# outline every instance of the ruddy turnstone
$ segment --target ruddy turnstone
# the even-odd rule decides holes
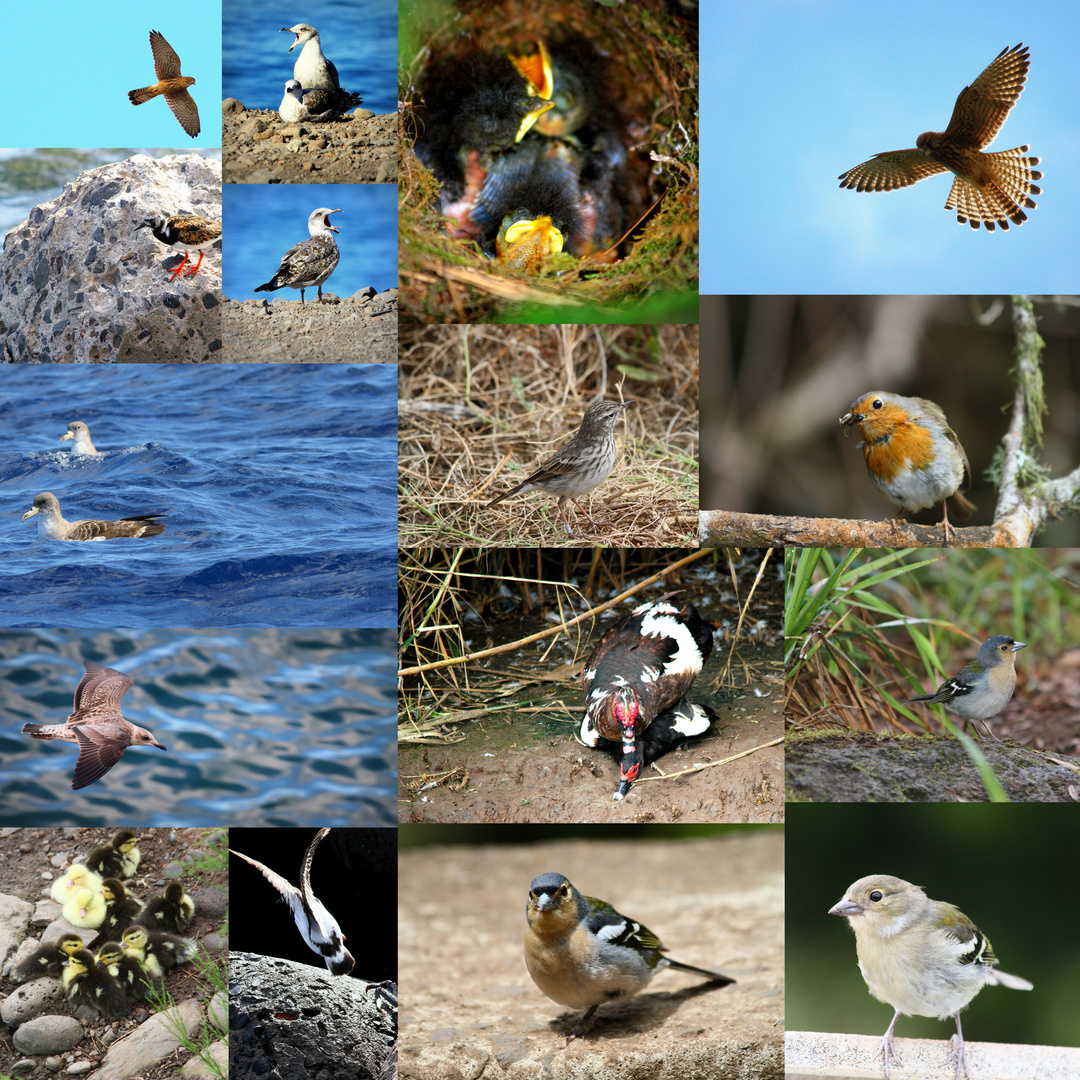
[[[59,540],[94,541],[116,538],[137,538],[159,535],[166,527],[157,521],[161,514],[136,515],[113,521],[90,519],[69,522],[62,516],[57,498],[53,493],[45,492],[35,496],[31,509],[22,516],[23,521],[35,515],[39,516],[38,530],[40,538]]]
[[[332,233],[340,230],[329,223],[329,214],[343,212],[339,209],[319,208],[311,213],[308,220],[310,238],[295,245],[286,252],[277,271],[270,281],[257,287],[254,291],[273,291],[285,287],[300,289],[303,304],[305,288],[318,286],[318,300],[322,302],[321,287],[337,266],[340,255]]]
[[[116,670],[88,661],[84,663],[85,673],[75,690],[73,710],[65,724],[48,725],[24,724],[22,733],[38,739],[78,742],[80,751],[73,775],[72,789],[77,790],[98,780],[114,766],[129,746],[148,745],[167,750],[150,732],[127,721],[121,714],[121,698],[134,684],[132,679]]]
[[[337,975],[349,974],[354,965],[354,959],[344,944],[345,939],[337,922],[311,890],[310,871],[315,849],[331,830],[323,827],[317,833],[307,848],[301,867],[301,888],[297,888],[260,862],[232,849],[230,851],[259,870],[289,906],[299,931],[310,948],[322,957],[331,973]]]
[[[133,105],[139,105],[158,95],[163,95],[169,107],[187,134],[193,138],[200,134],[200,123],[196,104],[186,88],[196,83],[194,78],[181,76],[181,60],[160,32],[151,30],[149,36],[158,82],[153,85],[130,91],[127,96]]]
[[[220,239],[222,232],[221,223],[201,216],[187,214],[168,217],[153,213],[135,228],[149,227],[158,241],[184,253],[183,261],[171,272],[171,281],[175,281],[189,260],[188,252],[199,250],[200,259],[194,267],[188,270],[186,276],[192,276],[197,273],[203,259],[203,249]]]
[[[85,423],[76,421],[69,423],[67,433],[62,436],[60,441],[73,440],[71,449],[71,453],[77,455],[92,455],[100,453],[93,445],[88,428]]]
[[[287,81],[283,98],[278,111],[281,119],[290,122],[306,120],[313,122],[322,122],[336,119],[345,111],[362,104],[362,98],[358,95],[339,90],[304,89],[298,80],[292,79]]]
[[[291,32],[297,36],[288,51],[290,52],[299,44],[304,45],[294,64],[294,78],[299,81],[303,87],[333,90],[340,88],[338,73],[334,64],[325,57],[321,49],[319,33],[312,25],[302,23],[288,28],[282,28],[280,32]]]

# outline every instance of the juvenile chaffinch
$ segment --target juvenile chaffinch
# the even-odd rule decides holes
[[[962,912],[951,904],[930,900],[921,888],[890,875],[872,875],[855,881],[829,913],[848,917],[856,937],[859,968],[872,995],[896,1009],[881,1045],[887,1079],[891,1057],[900,1065],[893,1043],[893,1031],[900,1014],[955,1019],[957,1029],[949,1062],[956,1059],[956,1080],[967,1071],[959,1014],[986,983],[1024,990],[1033,989],[1031,982],[996,969],[997,959],[988,940]]]
[[[567,1035],[568,1042],[588,1032],[592,1018],[599,1004],[639,994],[658,971],[668,967],[697,974],[720,986],[736,981],[722,974],[680,963],[662,955],[666,950],[657,937],[643,925],[621,915],[604,901],[583,895],[560,873],[547,873],[533,879],[527,903],[528,928],[525,935],[525,954],[528,970],[537,986],[551,999],[571,1009],[588,1009],[579,1024]]]
[[[1015,653],[1027,645],[1006,635],[995,635],[980,646],[974,659],[955,676],[945,682],[932,694],[907,699],[907,703],[923,702],[943,704],[947,710],[970,722],[981,721],[993,738],[997,738],[985,721],[1001,712],[1010,700],[1016,683]]]
[[[900,508],[893,520],[903,518],[907,512],[921,510],[942,502],[946,546],[955,531],[949,523],[945,499],[951,498],[955,516],[966,520],[976,507],[959,493],[970,488],[970,468],[966,454],[940,407],[927,399],[906,397],[882,391],[874,391],[858,397],[839,421],[846,428],[857,426],[863,439],[860,443],[869,476],[876,488]]]

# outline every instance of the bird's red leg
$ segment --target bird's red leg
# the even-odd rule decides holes
[[[197,264],[191,269],[188,272],[185,276],[193,276],[197,273],[202,261],[203,261],[204,254],[202,250],[199,251],[200,258]]]
[[[170,271],[171,276],[170,280],[174,282],[180,274],[188,260],[188,252],[185,251],[183,260],[174,270]]]

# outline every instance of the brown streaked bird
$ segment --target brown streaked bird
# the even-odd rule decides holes
[[[139,105],[159,95],[163,95],[169,107],[187,134],[194,139],[200,132],[200,123],[196,104],[186,88],[195,84],[195,79],[181,75],[181,60],[160,32],[151,29],[149,37],[158,82],[153,85],[130,91],[127,96],[133,105]]]
[[[168,750],[150,732],[127,721],[121,714],[121,698],[135,684],[126,674],[86,660],[84,674],[75,691],[73,710],[65,724],[50,725],[24,724],[22,733],[38,739],[78,742],[80,751],[71,787],[78,790],[100,779],[116,764],[129,746],[149,745]]]
[[[184,252],[183,258],[179,265],[169,271],[174,282],[189,261],[189,252],[198,250],[200,256],[199,262],[183,276],[194,276],[198,271],[203,260],[203,251],[222,237],[222,223],[207,218],[190,214],[167,217],[160,214],[152,214],[136,226],[136,230],[146,227],[150,228],[156,240],[176,250]]]
[[[314,210],[309,216],[308,223],[310,238],[293,246],[285,253],[275,274],[268,282],[256,287],[254,291],[275,291],[284,287],[299,289],[304,304],[304,289],[317,285],[319,303],[323,302],[321,286],[333,272],[339,262],[340,254],[332,234],[341,230],[330,222],[328,215],[344,211],[325,207]]]
[[[881,153],[840,175],[840,187],[861,191],[888,191],[914,184],[924,178],[951,170],[955,178],[944,209],[956,209],[958,222],[993,232],[997,224],[1007,231],[1010,221],[1018,226],[1028,219],[1023,209],[1037,206],[1029,196],[1042,192],[1033,182],[1042,178],[1042,173],[1032,169],[1041,159],[1026,156],[1028,145],[991,153],[981,152],[994,138],[1023,90],[1030,64],[1029,50],[1021,44],[1001,52],[971,85],[961,90],[945,132],[925,132],[917,138],[917,148]]]
[[[489,507],[521,492],[540,490],[557,497],[557,510],[569,535],[574,536],[563,509],[566,500],[570,498],[595,528],[595,523],[577,500],[595,489],[609,476],[615,464],[617,449],[613,428],[625,408],[635,403],[633,398],[623,402],[595,401],[587,408],[578,431],[568,443],[545,461],[521,483],[487,503]]]
[[[134,538],[154,536],[162,533],[166,526],[157,521],[161,514],[136,515],[113,521],[87,519],[70,522],[63,518],[56,496],[48,491],[35,496],[31,509],[22,516],[23,521],[33,516],[39,516],[38,538],[71,541],[97,541],[115,538]]]

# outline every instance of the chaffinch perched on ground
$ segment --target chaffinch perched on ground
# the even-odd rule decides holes
[[[893,1044],[894,1025],[901,1014],[955,1019],[957,1027],[949,1062],[956,1059],[956,1078],[968,1075],[959,1015],[986,983],[1017,989],[1032,990],[1031,982],[996,969],[997,959],[988,940],[966,916],[951,904],[930,900],[920,887],[890,875],[873,875],[857,880],[828,913],[848,917],[856,937],[859,968],[872,995],[896,1009],[881,1045],[887,1079],[891,1058],[900,1063]]]
[[[985,721],[1001,712],[1010,701],[1016,682],[1015,653],[1027,645],[1006,635],[995,635],[980,646],[975,658],[955,676],[945,682],[932,694],[907,699],[907,703],[925,702],[943,704],[947,710],[970,722],[981,721],[993,737],[997,738]]]
[[[720,973],[676,962],[662,955],[665,949],[655,934],[641,924],[619,914],[606,902],[582,895],[563,874],[547,873],[532,880],[527,906],[528,927],[525,937],[526,964],[535,983],[549,998],[571,1009],[588,1009],[580,1022],[568,1035],[568,1042],[588,1032],[593,1015],[600,1004],[640,993],[658,971],[668,967],[697,974],[720,986],[736,981]]]
[[[857,426],[864,441],[860,443],[868,473],[876,488],[900,508],[893,520],[903,518],[906,513],[928,508],[942,502],[946,546],[955,531],[949,523],[946,499],[952,498],[954,515],[965,520],[976,507],[959,493],[970,488],[970,468],[966,453],[939,406],[927,399],[906,397],[882,391],[873,391],[857,398],[839,422],[846,428]]]

